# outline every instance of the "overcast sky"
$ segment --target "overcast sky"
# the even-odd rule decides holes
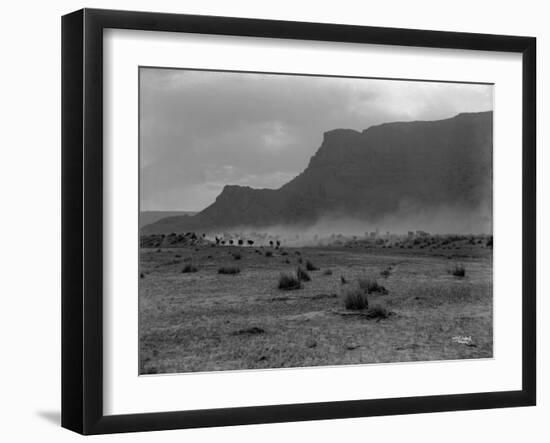
[[[393,121],[430,120],[449,118],[460,112],[474,112],[491,110],[493,106],[492,87],[485,85],[457,84],[367,79],[355,79],[142,68],[140,74],[140,155],[141,209],[199,211],[211,204],[226,184],[237,184],[260,188],[278,188],[302,171],[321,143],[323,132],[337,128],[349,128],[361,131],[372,125]]]

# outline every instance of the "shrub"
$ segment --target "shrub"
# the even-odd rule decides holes
[[[326,269],[323,273],[323,275],[332,275],[333,273],[331,269]]]
[[[237,252],[233,254],[233,258],[236,260],[241,260],[242,256],[240,252]]]
[[[233,333],[233,335],[249,335],[264,334],[265,330],[264,329],[259,327],[254,326],[252,327],[246,328],[238,330]]]
[[[265,254],[266,257],[272,257],[273,255],[272,251],[266,251]]]
[[[361,289],[367,293],[373,293],[375,292],[383,294],[387,294],[386,288],[378,283],[375,279],[367,277],[363,277],[358,279],[358,284]]]
[[[303,269],[304,268],[298,267],[296,273],[298,280],[306,282],[311,280],[311,279],[310,275]]]
[[[382,271],[381,271],[380,275],[385,278],[388,278],[390,275],[390,270],[391,269],[387,268]]]
[[[466,272],[465,273],[465,269],[463,265],[457,264],[451,270],[452,275],[458,277],[464,277]]]
[[[347,284],[347,281],[345,277],[343,276],[340,277],[341,283],[342,284]]]
[[[315,271],[320,269],[314,265],[311,261],[307,260],[306,263],[306,269],[309,271]]]
[[[388,318],[391,314],[389,310],[384,307],[380,305],[375,305],[366,313],[366,317],[370,319],[384,319]]]
[[[278,285],[278,289],[283,290],[290,290],[301,289],[302,285],[299,279],[293,274],[286,274],[284,273],[280,275]]]
[[[353,286],[355,287],[348,288],[343,291],[343,295],[344,305],[346,309],[351,310],[362,310],[368,308],[368,298],[366,293],[358,286]]]
[[[140,278],[143,278],[141,279],[145,278],[145,274],[143,272],[141,273],[140,274]]]
[[[184,273],[193,273],[198,271],[198,268],[191,263],[187,263],[184,267],[181,272]]]
[[[218,269],[218,274],[222,274],[233,275],[240,273],[240,268],[236,266],[226,266]]]

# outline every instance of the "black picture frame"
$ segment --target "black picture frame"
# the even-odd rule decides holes
[[[62,21],[62,426],[82,434],[95,434],[312,420],[525,406],[536,404],[536,38],[525,37],[417,30],[206,16],[84,9],[63,16]],[[324,41],[509,52],[522,54],[523,83],[522,112],[523,203],[522,336],[522,390],[493,392],[314,403],[118,415],[103,415],[103,310],[102,287],[103,247],[103,173],[102,169],[103,151],[103,30],[108,28]]]

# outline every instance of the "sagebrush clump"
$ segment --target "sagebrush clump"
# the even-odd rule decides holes
[[[464,277],[466,273],[466,271],[463,265],[457,264],[450,270],[450,272],[453,276],[460,277]]]
[[[187,263],[184,267],[181,272],[184,273],[193,273],[198,272],[198,268],[194,265],[191,263]]]
[[[358,284],[361,289],[367,293],[372,293],[387,294],[387,289],[383,286],[378,283],[376,279],[368,277],[363,277],[358,279]]]
[[[240,268],[236,266],[225,266],[218,269],[218,274],[222,274],[233,275],[240,273]]]
[[[307,260],[306,263],[306,269],[309,271],[315,271],[320,269],[314,265],[310,260]]]
[[[299,279],[296,275],[284,273],[279,276],[278,289],[283,290],[290,290],[301,289],[302,287],[301,281]]]
[[[342,291],[343,299],[345,308],[349,310],[360,310],[367,309],[369,305],[367,293],[361,288],[357,284],[357,286],[348,287]]]
[[[370,308],[366,314],[366,317],[370,319],[386,319],[392,314],[388,309],[381,305],[375,305],[371,308]]]
[[[310,275],[303,269],[304,268],[298,267],[296,272],[297,278],[301,281],[307,282],[311,280],[311,279]]]

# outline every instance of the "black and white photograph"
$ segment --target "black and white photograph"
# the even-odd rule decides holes
[[[139,67],[139,178],[140,182],[139,345],[139,374],[157,374],[493,358],[493,238],[492,234],[493,84],[200,70]]]

